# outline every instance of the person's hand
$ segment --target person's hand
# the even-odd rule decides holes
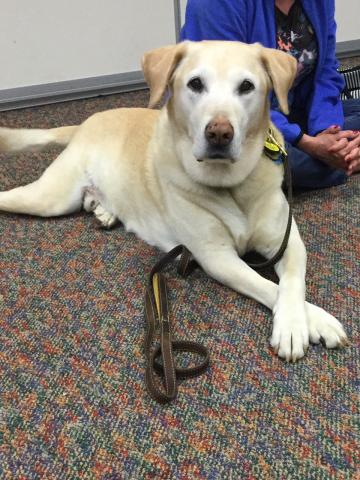
[[[348,136],[348,139],[353,138],[347,142],[347,144],[343,142],[344,148],[338,151],[338,152],[344,159],[346,163],[346,172],[349,176],[354,173],[360,171],[360,131],[353,131],[353,137]],[[338,134],[342,129],[338,126],[332,126],[318,134],[321,135],[327,133]]]
[[[334,126],[331,126],[321,132],[318,133],[318,135],[320,135],[328,133],[333,133],[331,134],[339,133],[341,131],[341,127],[337,125],[332,125]]]
[[[358,132],[357,131],[358,135],[353,141],[349,142],[349,147],[351,147],[351,151],[346,154],[345,159],[345,160],[347,164],[347,168],[346,172],[349,176],[353,174],[353,173],[360,172],[360,132]]]
[[[312,156],[321,160],[333,168],[342,169],[351,174],[359,158],[360,137],[359,133],[347,130],[342,132],[340,128],[333,126],[314,137],[304,134],[298,145],[300,149]]]

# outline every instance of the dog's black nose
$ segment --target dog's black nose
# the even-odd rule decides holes
[[[229,121],[224,116],[218,116],[211,120],[208,124],[205,129],[205,136],[208,142],[211,146],[224,147],[230,144],[233,139],[234,135],[234,131],[233,127]]]

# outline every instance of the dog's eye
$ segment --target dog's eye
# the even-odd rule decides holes
[[[191,90],[197,93],[201,93],[204,89],[205,87],[200,77],[195,77],[189,81],[187,85]]]
[[[251,81],[247,80],[244,80],[240,85],[238,88],[238,92],[240,95],[248,93],[253,90],[254,90],[255,86],[254,85]]]

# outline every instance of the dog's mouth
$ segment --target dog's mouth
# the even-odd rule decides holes
[[[228,150],[212,149],[207,151],[203,157],[197,158],[197,161],[200,162],[208,161],[220,163],[233,163],[236,161],[235,160]]]

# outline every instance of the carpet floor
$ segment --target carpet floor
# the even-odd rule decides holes
[[[344,323],[352,345],[340,350],[325,350],[322,345],[311,346],[306,357],[295,364],[288,364],[278,359],[270,350],[271,314],[266,308],[216,283],[198,269],[186,281],[169,271],[170,292],[178,336],[207,344],[211,355],[211,366],[204,376],[182,382],[177,400],[169,406],[160,406],[150,399],[145,389],[143,346],[144,331],[143,294],[147,274],[159,256],[158,252],[119,227],[109,231],[98,229],[91,215],[84,213],[56,219],[42,219],[0,213],[0,478],[9,480],[118,479],[317,479],[360,479],[359,382],[360,244],[359,240],[360,198],[360,174],[343,186],[298,194],[295,199],[294,213],[308,251],[307,299],[327,309]],[[148,94],[144,91],[1,113],[0,124],[9,127],[53,127],[65,124],[77,124],[96,111],[123,106],[145,106]],[[32,153],[0,156],[0,185],[3,190],[35,180],[60,150],[53,148],[45,153]]]

